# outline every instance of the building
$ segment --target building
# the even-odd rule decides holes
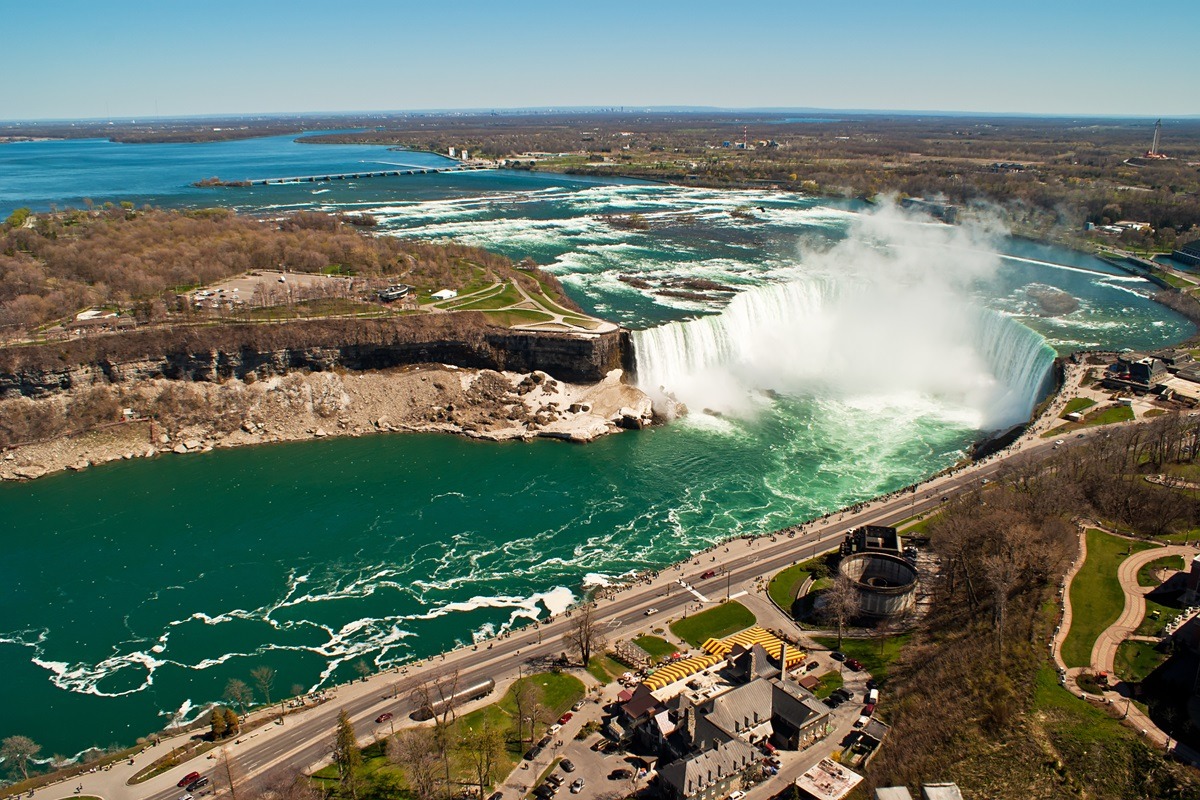
[[[862,776],[846,768],[827,758],[822,760],[796,780],[795,785],[804,796],[819,800],[840,800],[847,795],[863,780]]]
[[[392,302],[406,297],[411,291],[412,287],[402,284],[396,284],[376,292],[379,299],[384,302]]]
[[[922,789],[922,800],[963,800],[963,796],[956,784],[949,782],[939,782],[941,783],[923,784]]]
[[[842,555],[850,555],[856,553],[881,553],[897,556],[903,555],[903,548],[901,539],[895,527],[868,525],[854,529],[847,534],[841,548]]]
[[[1200,238],[1182,246],[1171,254],[1172,259],[1191,266],[1200,266]]]
[[[673,762],[658,769],[659,780],[666,796],[683,800],[693,798],[700,800],[719,800],[727,796],[739,782],[742,771],[758,759],[758,753],[751,747],[740,740],[734,739],[720,744],[713,748]]]
[[[432,294],[432,298],[435,300],[449,300],[457,297],[458,293],[456,290],[448,289],[444,289]]]
[[[1144,393],[1160,391],[1162,382],[1169,374],[1165,363],[1158,359],[1137,354],[1120,355],[1116,362],[1108,368],[1101,384],[1108,388]]]
[[[875,800],[913,800],[912,796],[907,787],[899,786],[897,787],[880,787],[875,790]]]

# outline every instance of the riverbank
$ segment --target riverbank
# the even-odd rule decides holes
[[[523,373],[429,365],[359,372],[296,372],[254,381],[183,382],[160,378],[139,381],[122,389],[121,403],[135,406],[171,392],[181,394],[180,405],[217,410],[209,419],[171,425],[136,417],[127,422],[13,447],[0,456],[0,480],[30,480],[65,470],[78,470],[113,461],[210,451],[219,448],[389,432],[441,432],[494,441],[552,438],[581,443],[626,429],[644,427],[652,422],[651,398],[624,380],[618,368],[596,383],[566,383],[542,371]],[[53,403],[66,407],[89,386],[28,403]]]

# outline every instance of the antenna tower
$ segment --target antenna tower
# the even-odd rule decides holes
[[[1161,118],[1156,123],[1154,130],[1152,145],[1150,152],[1151,156],[1157,156],[1159,153],[1161,126]]]

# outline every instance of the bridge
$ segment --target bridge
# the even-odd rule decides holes
[[[243,185],[267,185],[291,183],[314,183],[356,179],[387,177],[485,170],[494,168],[486,164],[459,164],[446,167],[409,167],[394,169],[284,177],[261,178],[245,181]]]

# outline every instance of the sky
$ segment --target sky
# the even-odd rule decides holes
[[[12,120],[380,110],[489,109],[567,106],[686,106],[914,110],[1081,115],[1180,116],[1200,114],[1200,61],[1194,54],[1195,33],[1200,30],[1200,0],[1161,0],[1153,5],[1124,2],[984,2],[756,0],[752,2],[557,1],[341,2],[298,0],[128,0],[122,3],[68,0],[34,4],[0,0],[6,31],[0,57],[0,119]]]

